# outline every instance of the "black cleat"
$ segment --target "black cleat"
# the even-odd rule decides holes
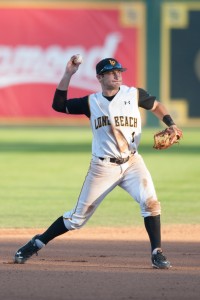
[[[163,255],[162,250],[157,250],[157,253],[156,254],[152,254],[152,267],[158,269],[169,269],[171,267],[171,263],[168,261],[167,260],[165,256]]]
[[[41,249],[36,245],[35,241],[39,236],[40,235],[36,235],[26,244],[20,248],[19,248],[15,254],[14,259],[14,263],[20,264],[24,264],[31,256],[35,254],[38,255],[38,253],[37,252]]]

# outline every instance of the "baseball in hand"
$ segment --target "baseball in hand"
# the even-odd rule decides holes
[[[81,55],[80,54],[76,54],[73,60],[73,63],[76,64],[81,64],[83,61],[83,59]]]

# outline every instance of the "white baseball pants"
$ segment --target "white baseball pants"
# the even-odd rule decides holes
[[[65,225],[68,230],[80,229],[89,219],[103,199],[117,186],[119,186],[130,194],[135,201],[140,205],[141,213],[142,217],[155,216],[161,213],[160,203],[158,202],[153,182],[150,174],[141,156],[137,152],[134,156],[133,154],[126,163],[119,165],[102,160],[97,157],[92,157],[91,163],[76,205],[71,211],[65,212],[63,216]]]

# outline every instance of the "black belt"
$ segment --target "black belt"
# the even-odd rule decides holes
[[[129,159],[130,157],[129,156],[125,158],[107,158],[109,157],[105,158],[99,157],[99,159],[109,161],[109,162],[119,164],[119,165],[122,164],[126,163]]]

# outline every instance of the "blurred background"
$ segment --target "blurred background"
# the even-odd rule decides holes
[[[0,2],[0,125],[32,124],[77,125],[89,124],[85,116],[71,117],[66,117],[53,111],[51,105],[56,86],[61,78],[67,61],[73,54],[81,53],[85,61],[72,81],[68,97],[84,96],[100,89],[95,76],[95,64],[104,57],[116,57],[128,70],[124,75],[124,83],[147,89],[150,94],[154,95],[167,106],[179,126],[190,127],[200,127],[200,103],[199,99],[200,87],[200,1],[139,0],[131,1],[56,1],[50,0],[36,1],[13,1],[8,0]],[[143,126],[157,126],[157,119],[150,114],[143,112]]]
[[[127,70],[123,75],[124,83],[145,89],[166,105],[177,124],[183,129],[184,137],[180,144],[165,151],[157,151],[153,149],[153,134],[163,125],[149,112],[142,110],[143,132],[139,151],[143,156],[155,182],[158,195],[162,202],[164,223],[195,224],[199,223],[200,165],[200,140],[199,136],[200,118],[200,1],[166,1],[162,0],[114,1],[12,1],[0,1],[0,186],[0,228],[29,227],[45,227],[56,218],[74,206],[86,174],[91,156],[91,143],[92,135],[89,125],[89,120],[84,116],[68,116],[52,111],[52,101],[56,87],[62,76],[67,62],[73,54],[80,53],[85,60],[73,78],[68,93],[69,97],[85,96],[100,89],[95,72],[95,65],[101,59],[107,57],[116,57]],[[122,189],[118,188],[108,196],[88,224],[99,226],[122,226],[141,225],[142,221],[137,204]]]

